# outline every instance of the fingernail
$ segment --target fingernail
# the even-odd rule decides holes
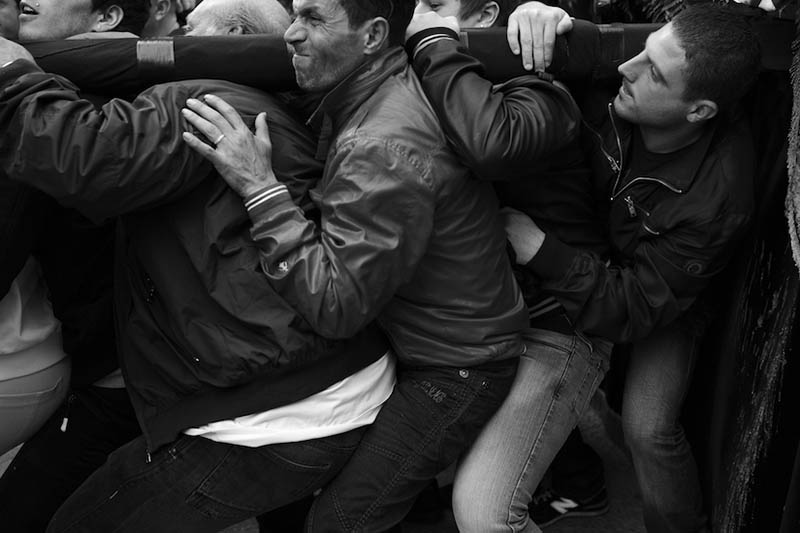
[[[187,105],[195,105],[199,103],[196,99],[192,98],[188,98],[190,99],[187,99]]]

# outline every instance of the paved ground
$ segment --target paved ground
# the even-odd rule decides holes
[[[606,479],[611,505],[610,511],[603,516],[590,518],[570,518],[561,520],[546,529],[546,533],[645,533],[640,514],[640,502],[632,472],[631,464],[621,445],[619,421],[605,409],[601,402],[594,402],[581,425],[582,433],[585,438],[603,458],[606,469]],[[406,522],[403,525],[403,533],[458,533],[449,509],[445,509],[444,517],[438,522],[433,524],[417,524]],[[258,529],[253,519],[229,528],[221,533],[258,533]],[[4,471],[16,450],[12,451],[0,457],[0,472]],[[2,530],[2,518],[0,518],[0,530]]]

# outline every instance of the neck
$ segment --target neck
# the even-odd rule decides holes
[[[667,128],[660,128],[644,126],[640,126],[640,130],[644,144],[647,150],[654,153],[671,153],[681,149],[697,141],[703,134],[704,130],[704,126],[695,125],[687,122],[686,124]]]

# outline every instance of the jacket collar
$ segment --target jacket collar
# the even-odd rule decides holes
[[[667,159],[657,167],[648,171],[647,177],[654,178],[669,184],[676,189],[682,191],[688,190],[693,183],[703,162],[706,158],[711,148],[712,142],[717,132],[720,119],[715,118],[705,128],[701,136],[698,140],[681,150],[681,156]],[[614,134],[619,135],[627,167],[631,160],[630,147],[632,143],[634,125],[620,118],[610,105],[610,111],[612,122],[616,124],[617,130]],[[638,176],[631,176],[632,180]]]
[[[325,95],[317,108],[308,120],[309,125],[318,125],[320,132],[320,144],[318,148],[317,156],[325,157],[330,138],[336,135],[339,129],[354,112],[373,94],[380,85],[390,77],[404,70],[408,64],[407,56],[402,47],[394,46],[382,52],[376,57],[367,61],[349,74]]]

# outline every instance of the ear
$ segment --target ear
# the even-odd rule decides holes
[[[169,15],[173,4],[171,0],[151,0],[150,13],[150,17],[157,21],[158,21]]]
[[[500,13],[500,7],[496,1],[490,1],[485,3],[478,15],[475,26],[482,28],[488,28],[493,26],[496,22]]]
[[[717,115],[718,111],[718,107],[716,103],[710,100],[704,99],[693,102],[686,117],[687,121],[691,123],[700,123],[709,120]]]
[[[364,55],[373,55],[383,50],[388,43],[389,31],[389,23],[384,17],[378,17],[366,22],[362,28],[364,43]]]
[[[112,5],[96,13],[96,20],[91,29],[92,32],[106,32],[111,31],[117,27],[122,21],[124,14],[123,9],[117,5]]]

